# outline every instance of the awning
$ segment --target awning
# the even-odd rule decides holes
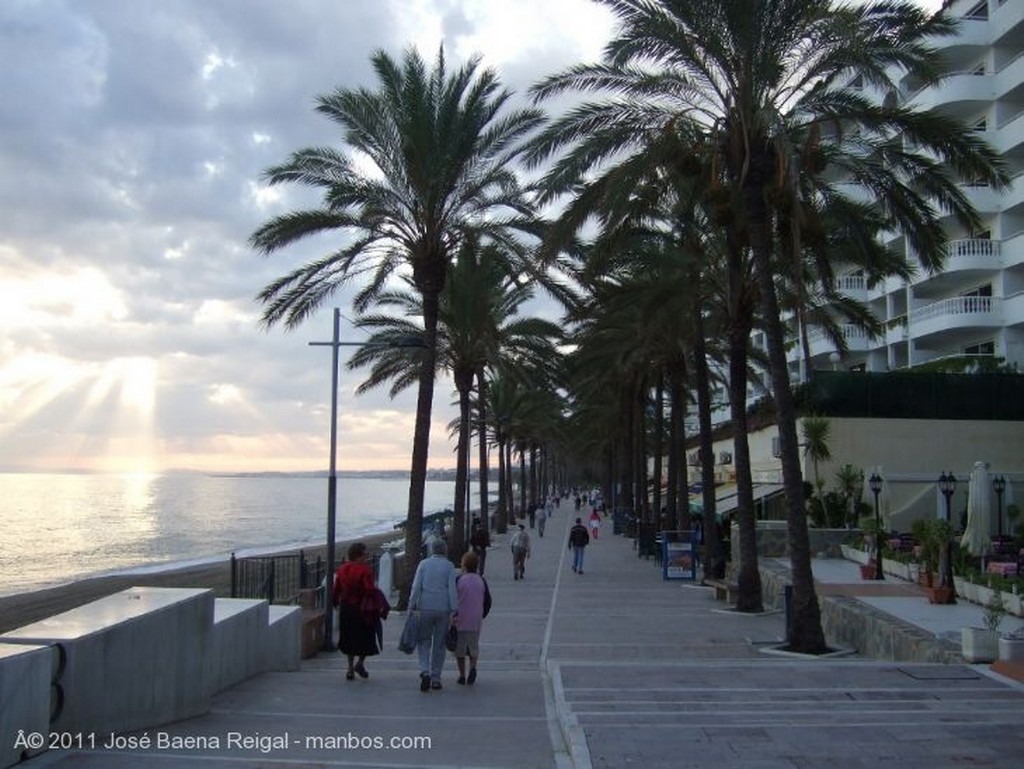
[[[731,484],[727,487],[716,489],[716,514],[722,517],[730,515],[738,509],[738,499],[736,486]],[[783,484],[754,484],[753,491],[754,503],[762,502],[782,494],[784,490]]]

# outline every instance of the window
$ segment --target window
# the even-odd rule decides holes
[[[972,130],[976,132],[985,132],[987,129],[987,119],[985,116],[973,123]]]
[[[964,18],[976,20],[984,20],[988,19],[988,9],[987,0],[982,0],[965,14]]]
[[[719,453],[719,464],[724,465],[731,464],[733,458],[731,452],[723,451]]]
[[[994,342],[991,341],[965,347],[962,354],[969,355],[994,356],[995,352]]]
[[[960,296],[967,297],[992,297],[992,288],[991,284],[986,284],[971,290],[961,293]]]
[[[781,449],[780,440],[778,436],[772,436],[772,456],[776,458],[781,457]]]

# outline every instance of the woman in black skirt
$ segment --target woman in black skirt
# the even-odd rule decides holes
[[[379,615],[367,610],[368,604],[374,601],[377,590],[374,584],[372,571],[367,561],[367,548],[363,542],[355,542],[348,548],[348,560],[337,569],[334,581],[334,601],[339,610],[339,649],[348,659],[347,680],[353,680],[357,674],[362,678],[369,678],[364,663],[366,657],[378,654],[381,647],[382,629]]]

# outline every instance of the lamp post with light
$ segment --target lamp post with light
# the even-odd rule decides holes
[[[874,580],[884,580],[884,575],[882,565],[882,536],[880,516],[879,498],[883,485],[883,478],[877,473],[873,473],[869,479],[869,487],[874,496],[875,519],[876,529],[875,558],[876,566]]]
[[[336,463],[337,451],[337,426],[339,371],[339,347],[424,347],[423,340],[416,337],[409,337],[389,343],[359,342],[343,342],[339,340],[340,320],[340,310],[336,307],[333,312],[333,336],[330,342],[309,342],[309,346],[330,346],[332,350],[332,365],[330,445],[327,502],[326,552],[325,558],[326,564],[324,600],[325,606],[323,651],[333,651],[333,583],[336,555],[336,525],[337,491]]]
[[[946,521],[950,528],[952,527],[951,514],[951,499],[956,489],[956,479],[952,472],[943,472],[938,479],[938,485],[940,492],[945,499]],[[942,566],[940,578],[940,585],[952,589],[954,584],[952,569],[952,539],[947,536],[947,541],[943,544],[944,562]],[[955,600],[951,598],[949,602],[954,604]]]
[[[1000,539],[1003,533],[1002,522],[1002,509],[1003,497],[1006,487],[1006,482],[1005,477],[1001,475],[996,475],[992,481],[992,486],[997,498],[997,510],[998,532]]]

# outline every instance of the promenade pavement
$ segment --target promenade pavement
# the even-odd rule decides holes
[[[784,638],[783,614],[744,615],[729,611],[707,588],[663,579],[654,561],[638,559],[631,540],[611,534],[609,520],[601,537],[587,548],[583,575],[572,573],[566,543],[574,512],[562,502],[542,539],[532,530],[533,551],[523,581],[513,581],[507,537],[496,537],[485,571],[495,603],[483,629],[479,678],[475,686],[457,686],[453,659],[447,663],[441,692],[420,693],[416,659],[395,650],[404,615],[395,613],[387,622],[384,654],[368,660],[369,680],[344,681],[341,655],[324,653],[303,663],[301,672],[263,674],[216,696],[210,714],[147,731],[166,747],[50,752],[25,764],[28,768],[113,769],[144,766],[159,769],[218,769],[260,767],[436,767],[440,769],[618,769],[633,766],[649,769],[789,769],[797,767],[851,769],[899,762],[901,769],[971,766],[1016,768],[1024,764],[1024,687],[978,666],[893,663],[848,657],[808,659],[786,656],[774,649]],[[819,578],[834,586],[859,580],[855,564],[826,561],[815,563]],[[889,609],[920,613],[923,597],[882,596]],[[952,632],[951,623],[971,623],[966,605],[932,623],[937,632]],[[367,747],[379,738],[384,747]]]

